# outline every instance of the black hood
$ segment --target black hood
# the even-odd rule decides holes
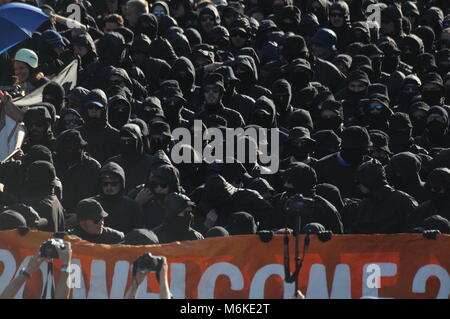
[[[276,108],[274,102],[270,99],[265,96],[260,96],[255,102],[255,104],[253,114],[253,124],[256,124],[266,128],[271,128],[277,127],[276,116]],[[263,126],[264,123],[259,123],[257,119],[258,119],[260,115],[258,113],[262,111],[263,113],[265,118],[270,119],[270,122]]]
[[[427,189],[436,188],[440,188],[444,189],[446,194],[450,194],[450,169],[448,168],[436,168],[430,173],[426,182],[426,187]]]
[[[172,193],[167,195],[164,201],[165,219],[166,221],[170,221],[170,220],[175,218],[179,213],[188,207],[190,207],[194,206],[194,204],[191,200],[190,198],[185,195],[178,193]]]
[[[171,67],[169,63],[161,59],[148,59],[141,68],[144,73],[148,82],[149,93],[152,94],[160,88],[160,83],[167,79],[170,75],[171,71]]]
[[[135,29],[136,33],[137,34],[141,33],[146,35],[147,36],[152,40],[156,39],[158,32],[159,27],[157,18],[152,14],[150,13],[146,13],[139,16]]]
[[[165,183],[169,186],[169,192],[180,192],[181,190],[180,181],[180,177],[178,169],[171,165],[162,165],[153,170],[152,175],[150,179],[150,181],[164,182]]]
[[[242,76],[236,73],[236,69],[239,65],[247,69],[245,80],[250,81],[249,83],[242,83],[242,85],[249,86],[256,84],[258,80],[258,75],[256,65],[252,57],[244,55],[238,55],[233,62],[233,68],[235,72],[235,74],[242,82]]]
[[[58,115],[63,105],[65,94],[64,88],[58,83],[52,81],[45,86],[43,90],[43,102],[47,102],[52,104],[55,108]]]
[[[112,162],[110,162],[106,164],[100,169],[98,177],[99,189],[100,194],[102,194],[100,183],[102,179],[105,175],[114,176],[116,176],[120,178],[122,187],[121,190],[123,191],[125,188],[125,173],[122,167],[116,163]]]
[[[193,91],[194,87],[195,79],[195,69],[192,63],[188,58],[184,57],[180,57],[173,63],[172,68],[172,78],[177,80],[184,95],[185,95]],[[184,72],[182,73],[186,74],[182,77],[180,76],[180,72]]]
[[[108,103],[108,118],[110,125],[119,130],[120,130],[122,126],[129,122],[131,114],[131,107],[130,103],[124,96],[120,95],[116,95],[109,98]],[[120,110],[116,107],[119,105],[124,105],[127,107],[122,107]]]
[[[111,66],[107,67],[105,73],[106,78],[108,81],[109,83],[109,78],[114,75],[118,76],[124,79],[126,87],[132,92],[133,92],[133,84],[131,79],[128,74],[126,70],[122,68],[118,68]]]
[[[395,155],[391,157],[387,166],[386,167],[386,171],[389,171],[391,173],[399,173],[401,176],[406,177],[413,175],[418,175],[419,171],[420,171],[422,162],[421,157],[417,155],[410,152],[402,152]]]
[[[322,183],[317,185],[316,190],[317,195],[318,195],[324,198],[328,201],[333,204],[338,211],[341,211],[344,206],[344,202],[343,202],[339,188],[334,185],[326,183]]]
[[[165,61],[171,65],[174,63],[177,58],[177,56],[172,46],[168,40],[163,38],[158,38],[152,42],[149,49],[150,49],[150,56],[153,58],[161,59]]]
[[[124,135],[132,137],[136,140],[137,140],[137,144],[136,154],[138,155],[142,155],[144,151],[143,148],[142,134],[138,125],[134,124],[125,124],[120,130],[120,136]]]
[[[239,235],[256,234],[257,230],[257,226],[254,217],[250,214],[246,212],[237,212],[230,215],[226,228],[230,235]]]
[[[368,188],[371,191],[376,191],[387,184],[387,180],[385,170],[382,165],[377,161],[374,160],[365,162],[358,167],[356,178],[357,178],[357,183],[361,184]]]
[[[117,66],[122,62],[125,56],[125,40],[123,36],[119,33],[115,32],[109,32],[99,39],[96,45],[99,58],[102,62],[108,63],[108,64]]]
[[[311,197],[315,195],[315,190],[317,183],[317,177],[316,173],[314,169],[308,165],[300,162],[296,162],[284,172],[283,176],[283,180],[288,183],[293,185],[294,187],[293,191],[304,196]]]
[[[226,204],[237,190],[237,189],[226,181],[222,176],[218,175],[213,175],[208,178],[205,184],[204,190],[202,196],[202,200],[208,204],[209,206],[214,207],[220,208],[221,206]]]

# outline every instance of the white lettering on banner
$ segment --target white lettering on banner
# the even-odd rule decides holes
[[[284,283],[284,299],[291,299],[295,292],[295,283],[286,283],[284,280],[284,267],[279,264],[270,264],[263,267],[256,272],[253,278],[250,289],[249,295],[249,299],[264,299],[264,295],[265,285],[268,278],[272,276],[276,275],[282,278]]]
[[[244,286],[244,280],[241,272],[239,268],[234,265],[230,263],[224,262],[220,262],[212,265],[204,272],[200,280],[198,287],[198,299],[214,299],[215,284],[217,279],[220,275],[224,275],[230,278],[231,285],[231,289],[236,291],[238,290],[242,290]]]
[[[105,261],[101,260],[93,260],[91,264],[91,270],[90,287],[87,299],[107,299],[108,297],[107,287],[106,280],[106,265]]]
[[[363,293],[362,298],[380,298],[378,292],[379,288],[381,288],[381,277],[389,277],[397,275],[397,265],[394,263],[371,263],[364,265],[363,270]],[[371,278],[375,278],[375,282],[379,285],[373,285]],[[381,298],[384,299],[392,299],[390,298]],[[367,284],[370,282],[370,285]],[[378,276],[378,278],[374,277]]]
[[[82,271],[80,266],[72,263],[69,267],[68,269],[70,272],[68,277],[67,278],[66,283],[67,287],[71,288],[71,289],[75,288],[79,288],[81,287],[81,283]]]
[[[15,278],[17,278],[20,274],[20,270],[27,267],[32,256],[26,256],[20,265],[17,269],[16,273],[14,277]],[[19,290],[14,298],[15,299],[23,299],[23,295],[25,287],[25,283],[24,283]]]
[[[173,294],[174,299],[185,299],[186,289],[186,265],[182,263],[171,263],[170,266],[170,289],[172,296]]]
[[[440,289],[436,299],[448,299],[450,295],[450,278],[447,270],[442,267],[438,265],[433,265],[432,264],[421,267],[416,274],[413,281],[412,290],[415,293],[425,293],[426,289],[426,283],[429,278],[433,276],[437,277],[440,282]]]
[[[333,278],[331,297],[329,296],[326,274],[326,269],[324,265],[320,264],[313,264],[310,270],[309,278],[306,296],[307,299],[351,299],[351,284],[350,269],[347,264],[340,264],[336,266]]]
[[[84,276],[82,271],[80,274],[78,286],[75,286],[73,289],[72,298],[75,299],[86,299],[86,288]],[[72,259],[72,261],[71,263],[73,267],[75,265],[81,268],[81,263],[79,259]]]
[[[16,271],[16,261],[14,257],[11,253],[10,251],[4,249],[0,249],[0,261],[3,265],[3,271],[1,275],[0,276],[0,294],[2,293],[12,279]]]

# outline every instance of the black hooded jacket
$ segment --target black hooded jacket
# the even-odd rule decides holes
[[[93,196],[97,193],[95,184],[96,184],[98,174],[101,166],[98,161],[91,157],[81,149],[84,148],[80,145],[75,145],[76,141],[71,138],[73,130],[68,130],[59,135],[57,140],[56,147],[55,167],[57,175],[61,180],[63,186],[64,192],[62,203],[68,214],[75,213],[76,206],[79,201],[85,198]],[[74,163],[68,163],[65,159],[66,150],[71,149],[76,146],[79,146],[81,153],[78,161]]]
[[[125,174],[122,168],[117,163],[107,163],[101,168],[97,178],[98,183],[99,195],[94,197],[102,206],[108,215],[105,219],[105,226],[122,232],[126,234],[132,230],[141,227],[143,223],[141,206],[135,201],[129,198],[124,195],[125,184]],[[120,178],[121,188],[120,192],[116,195],[107,195],[103,193],[101,183],[102,179],[106,176],[114,176]]]
[[[270,97],[271,95],[271,91],[261,86],[257,85],[258,81],[258,71],[254,60],[251,56],[245,55],[238,55],[232,63],[235,75],[241,80],[237,86],[237,92],[249,96],[256,100],[258,98],[263,95]],[[246,70],[245,72],[240,74],[236,72],[236,68],[242,68]]]
[[[275,105],[272,100],[265,96],[262,96],[255,101],[255,104],[251,124],[255,124],[260,126],[264,128],[277,128],[276,113],[276,109]]]
[[[166,196],[164,203],[164,222],[153,230],[158,237],[160,243],[167,243],[177,241],[199,240],[204,238],[202,234],[190,227],[193,215],[181,217],[176,216],[185,209],[190,206],[191,201],[187,196],[177,193],[171,193]]]
[[[304,207],[309,207],[301,212],[301,223],[304,225],[315,222],[322,224],[326,229],[338,234],[343,233],[343,227],[340,215],[335,207],[321,196],[316,195],[315,190],[317,183],[317,177],[313,168],[306,164],[302,163],[296,163],[283,174],[283,178],[287,183],[292,184],[294,188],[277,195],[274,200],[275,209],[269,220],[268,225],[268,229],[278,229],[286,227],[295,228],[295,213],[288,213],[286,206],[290,197],[296,194],[299,194],[308,199],[309,204]]]
[[[348,228],[350,233],[359,234],[370,234],[379,233],[388,234],[405,232],[407,217],[418,205],[416,201],[409,195],[401,191],[396,190],[389,186],[386,179],[385,171],[380,163],[372,161],[368,161],[360,165],[357,172],[357,176],[358,182],[368,188],[370,192],[361,202],[349,212],[350,216],[350,224]]]
[[[271,204],[262,198],[260,194],[256,191],[248,189],[242,189],[236,188],[230,184],[220,175],[214,175],[209,177],[205,184],[204,190],[202,196],[202,200],[209,208],[215,208],[219,216],[216,222],[216,226],[226,226],[228,222],[228,218],[232,213],[244,211],[252,215],[259,224],[260,228],[265,226],[266,219],[272,212],[273,208]]]
[[[425,188],[425,182],[422,181],[419,173],[421,169],[422,161],[421,157],[415,154],[408,152],[404,152],[395,155],[391,158],[385,168],[389,184],[394,186],[397,189],[407,193],[416,199],[420,203],[426,200],[427,194]]]
[[[192,63],[188,58],[184,57],[179,57],[172,65],[172,70],[171,77],[178,82],[184,97],[187,100],[186,107],[191,110],[195,110],[200,103],[201,98],[199,88],[195,84],[195,68]]]
[[[40,106],[36,106],[28,109],[25,114],[23,120],[27,127],[27,123],[45,123],[45,126],[42,138],[38,138],[30,134],[26,136],[22,146],[22,149],[26,154],[30,148],[34,145],[43,145],[50,149],[50,150],[54,150],[55,144],[55,140],[54,135],[52,129],[52,118],[49,112],[46,107]]]
[[[148,173],[155,160],[153,156],[144,153],[144,148],[142,138],[142,134],[139,127],[135,124],[125,124],[120,131],[120,136],[126,135],[134,140],[135,149],[125,149],[122,147],[120,155],[115,156],[107,160],[106,162],[114,162],[118,164],[123,168],[127,182],[125,186],[125,193],[127,193],[133,188],[146,182]]]

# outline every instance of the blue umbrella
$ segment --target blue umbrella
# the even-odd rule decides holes
[[[0,7],[0,54],[12,47],[28,38],[32,37],[34,31],[50,18],[49,16],[39,8],[30,5],[19,3],[10,3]]]

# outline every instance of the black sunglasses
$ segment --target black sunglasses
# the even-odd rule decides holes
[[[94,219],[92,219],[93,223],[97,224],[104,220],[105,219],[101,216],[99,217],[98,217]]]

